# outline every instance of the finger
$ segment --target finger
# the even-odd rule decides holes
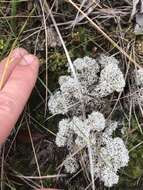
[[[2,143],[9,134],[11,130],[14,126],[26,103],[35,84],[36,79],[38,74],[39,63],[38,59],[34,56],[30,54],[26,54],[21,60],[20,63],[16,65],[16,66],[12,72],[7,82],[3,88],[0,94],[0,143]]]
[[[17,48],[11,52],[7,58],[3,59],[0,63],[0,80],[2,84],[2,87],[8,79],[10,75],[15,67],[20,61],[24,55],[28,54],[28,53],[25,49],[21,48]],[[1,81],[2,80],[4,81]]]

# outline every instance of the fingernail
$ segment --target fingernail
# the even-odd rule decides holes
[[[28,51],[22,48],[17,48],[13,50],[11,54],[12,58],[14,59],[21,58],[25,55],[28,54]]]
[[[22,59],[19,64],[24,66],[29,65],[35,62],[36,60],[37,62],[37,59],[34,55],[30,54],[26,55],[22,58]]]

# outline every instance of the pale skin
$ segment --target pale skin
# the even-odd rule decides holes
[[[21,48],[17,48],[11,52],[9,56],[0,62],[0,80],[2,80],[3,81],[1,90],[0,91],[0,144],[3,144],[6,139],[15,125],[19,117],[22,112],[27,101],[35,84],[38,75],[39,65],[39,61],[37,57],[27,52],[25,49]],[[8,60],[11,60],[6,71],[6,73],[4,77],[4,81],[2,78],[5,67],[5,66],[8,62]],[[55,190],[53,189],[49,189],[44,188],[39,190]]]

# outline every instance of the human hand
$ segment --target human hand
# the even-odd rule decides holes
[[[15,125],[28,99],[35,84],[38,74],[39,65],[39,61],[37,57],[28,53],[25,49],[20,48],[16,48],[15,50],[11,52],[9,56],[0,62],[0,79],[2,86],[0,90],[0,144],[2,144],[10,133],[10,132]],[[5,70],[6,69],[5,75],[3,75]],[[9,66],[6,68],[7,64]]]
[[[2,86],[1,85],[0,96],[0,144],[2,144],[10,133],[12,129],[15,125],[28,99],[35,84],[38,75],[39,65],[39,61],[37,57],[33,55],[28,53],[25,49],[20,48],[16,48],[13,52],[11,52],[9,56],[0,62],[0,83]],[[44,188],[42,189],[38,189],[41,190],[53,190]],[[8,63],[8,68],[5,67]],[[5,71],[5,69],[7,69],[6,72]],[[5,75],[3,75],[4,73],[5,72]]]

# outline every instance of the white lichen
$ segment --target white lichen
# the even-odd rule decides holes
[[[137,89],[132,89],[131,93],[130,94],[131,100],[135,106],[139,105],[143,106],[143,88],[139,88]]]
[[[125,146],[124,143],[121,138],[117,137],[117,138],[112,139],[110,138],[109,142],[108,140],[105,147],[101,148],[100,154],[101,160],[102,170],[100,170],[100,172],[101,180],[104,181],[105,186],[112,187],[113,185],[118,183],[119,176],[117,174],[118,170],[122,167],[128,166],[127,165],[129,160],[128,151]]]
[[[135,79],[137,86],[142,86],[143,88],[143,69],[142,68],[135,71]]]
[[[70,123],[68,119],[64,119],[60,121],[59,124],[59,130],[56,136],[56,143],[58,147],[66,146],[69,139],[71,133],[70,130]]]
[[[118,92],[122,92],[125,86],[125,81],[122,73],[120,69],[116,63],[113,62],[109,64],[110,63],[108,63],[101,72],[100,75],[99,83],[96,88],[95,87],[94,93],[98,95],[96,96],[104,97],[114,92],[114,91]]]
[[[121,167],[125,167],[127,164],[129,160],[128,151],[126,148],[122,139],[118,137],[114,138],[110,138],[110,142],[109,140],[105,147],[101,148],[101,152],[100,154],[104,162],[108,162],[106,163],[108,167],[109,167],[116,173]]]
[[[72,118],[70,125],[71,123],[71,127],[76,135],[84,139],[89,138],[89,136],[90,128],[87,128],[86,123],[83,121],[78,117],[73,117],[73,120]]]
[[[74,116],[75,115],[82,115],[81,105],[85,106],[87,112],[90,113],[94,110],[99,110],[101,107],[106,106],[103,99],[104,98],[114,92],[122,92],[125,85],[125,81],[122,73],[118,65],[118,60],[114,57],[106,56],[102,53],[99,59],[94,59],[89,57],[79,58],[74,61],[73,60],[73,64],[78,81],[74,77],[70,71],[70,68],[69,71],[70,75],[60,76],[59,79],[60,91],[55,93],[54,95],[50,97],[49,102],[49,109],[52,114],[57,114],[61,113],[62,114],[69,113]]]
[[[76,172],[79,166],[78,165],[77,160],[72,157],[69,156],[71,155],[67,156],[67,157],[64,162],[64,165],[67,173],[71,173],[71,174]]]
[[[105,102],[110,94],[114,92],[122,92],[125,86],[125,82],[124,77],[119,67],[119,61],[115,57],[111,57],[101,54],[99,58],[95,59],[89,57],[79,58],[74,61],[73,64],[78,82],[74,77],[69,68],[69,75],[61,76],[59,79],[59,91],[52,96],[50,98],[48,105],[50,110],[52,114],[64,114],[68,113],[69,119],[64,119],[59,122],[59,130],[56,136],[56,143],[59,148],[65,146],[69,152],[69,156],[65,160],[63,163],[67,173],[75,173],[79,166],[78,160],[80,156],[77,150],[82,148],[82,153],[84,156],[84,160],[89,171],[92,167],[94,177],[98,177],[100,180],[104,182],[105,186],[110,187],[117,183],[119,178],[118,173],[117,173],[120,168],[126,166],[129,160],[128,151],[126,148],[122,139],[118,137],[114,138],[112,137],[113,133],[118,127],[118,122],[110,120],[106,120],[104,116],[100,111],[102,107],[106,106]],[[71,156],[76,150],[77,152],[76,157]],[[86,115],[82,114],[83,109]],[[109,105],[107,101],[107,105],[109,109]],[[90,157],[88,153],[90,149]]]
[[[57,91],[55,94],[51,95],[50,100],[49,98],[48,104],[49,110],[50,110],[52,114],[65,114],[67,111],[67,104],[66,106],[64,98],[60,91]]]
[[[119,61],[113,56],[106,56],[105,54],[101,54],[98,59],[98,61],[102,69],[106,67],[112,63],[116,64],[117,66],[119,63]]]
[[[81,71],[83,72],[87,70],[89,70],[89,71],[94,68],[94,72],[97,73],[99,72],[99,66],[96,60],[87,56],[83,58],[77,58],[73,63],[74,66],[76,70],[76,72],[81,73]]]
[[[119,177],[115,172],[111,172],[113,171],[109,168],[107,166],[101,173],[101,179],[104,183],[104,185],[108,187],[112,187],[113,185],[118,183]]]
[[[100,69],[99,65],[96,60],[86,56],[87,57],[81,58],[79,58],[74,61],[73,64],[74,67],[78,78],[82,86],[86,87],[86,88],[93,84],[97,82],[98,78],[97,74],[100,70],[99,67]],[[70,69],[69,70],[70,72]]]
[[[104,114],[102,114],[99,112],[93,112],[87,117],[89,118],[85,120],[86,125],[89,129],[94,131],[98,131],[98,132],[103,130],[105,127],[105,119],[103,115]]]
[[[104,134],[108,134],[106,135],[111,136],[115,130],[116,130],[118,126],[118,122],[116,121],[108,120],[106,123],[107,128],[106,128],[104,132],[106,133]]]
[[[79,87],[78,84],[75,80],[75,79],[71,77],[67,77],[66,81],[64,82],[60,85],[60,89],[65,98],[68,100],[68,97],[70,100],[70,97],[77,98],[79,98],[79,89],[78,91]]]
[[[92,154],[94,175],[104,182],[105,186],[111,187],[112,186],[117,183],[118,183],[118,179],[119,177],[117,173],[120,168],[125,166],[128,164],[129,158],[128,152],[122,139],[118,137],[114,138],[112,136],[113,133],[116,129],[118,125],[119,124],[115,121],[106,121],[103,115],[99,112],[93,112],[84,120],[78,117],[74,117],[71,121],[63,119],[59,126],[59,131],[57,134],[56,142],[58,146],[61,144],[67,146],[68,142],[66,145],[67,140],[71,134],[72,132],[72,137],[74,136],[73,142],[74,141],[72,149],[76,149],[76,146],[81,147],[88,149],[89,143],[91,150]],[[79,161],[74,158],[74,160],[67,160],[66,165],[64,164],[66,171],[70,173],[73,173],[77,171],[77,162]],[[85,161],[89,163],[89,160]],[[61,142],[61,138],[62,140],[63,138],[62,143]],[[70,150],[69,148],[69,152],[71,153]],[[67,129],[66,127],[67,124]]]
[[[132,84],[132,86],[130,90],[130,93],[128,93],[129,98],[129,102],[132,101],[133,105],[138,106],[143,106],[143,70],[141,67],[140,69],[136,69],[134,72],[135,84]]]

